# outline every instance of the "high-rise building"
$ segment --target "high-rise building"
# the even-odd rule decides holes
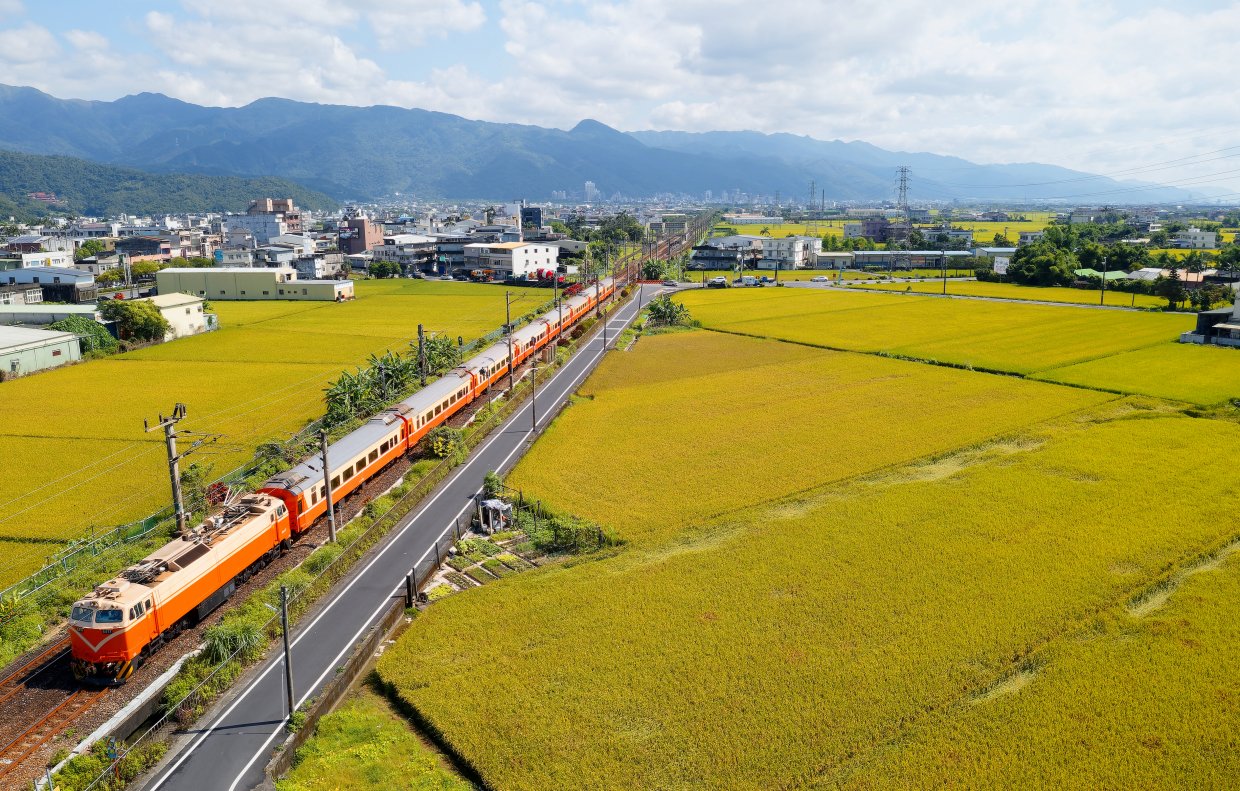
[[[300,209],[295,206],[291,198],[278,199],[268,198],[252,200],[246,214],[250,216],[270,215],[282,220],[286,227],[287,233],[298,234],[303,230],[302,213]]]
[[[598,202],[601,194],[593,181],[586,181],[584,185],[584,200],[588,203]]]

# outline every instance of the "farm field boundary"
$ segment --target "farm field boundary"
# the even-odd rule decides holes
[[[864,295],[869,299],[891,299],[891,304],[867,316],[868,302],[854,303],[855,290],[795,290],[809,293],[783,296],[791,290],[776,289],[759,296],[691,292],[680,297],[707,330],[806,345],[817,348],[868,354],[1041,381],[1123,395],[1145,395],[1207,406],[1240,397],[1240,356],[1227,349],[1204,348],[1175,342],[1187,319],[1183,315],[1139,311],[1083,310],[1071,305],[1034,305],[1012,300],[929,300],[923,294],[896,300],[890,296]]]
[[[1009,399],[1032,383],[706,332],[651,337],[601,367],[512,475],[513,482],[554,507],[611,525],[630,543],[615,556],[566,568],[548,567],[437,602],[380,661],[380,673],[452,749],[493,787],[800,787],[823,781],[901,743],[912,727],[962,709],[960,701],[1019,697],[1014,680],[1046,663],[1046,646],[1074,638],[1151,586],[1163,584],[1232,538],[1235,494],[1219,476],[1183,476],[1184,466],[1212,470],[1240,439],[1240,424],[1188,417],[1168,402],[1060,390],[1061,408],[1033,416]],[[934,382],[994,385],[1024,419],[950,448],[912,449],[904,464],[859,459],[848,434],[861,432],[872,446],[903,441],[914,433],[900,422],[915,414],[925,434],[988,421],[956,411],[943,425],[924,406],[951,400]],[[786,373],[801,365],[829,381],[797,381],[806,400],[834,404],[842,419],[808,421],[796,400],[772,383],[772,357]],[[848,366],[866,368],[881,390],[910,387],[934,392],[901,413],[858,409],[876,398]],[[720,453],[715,440],[739,424],[763,452]],[[582,462],[604,450],[615,460],[611,477]],[[687,414],[700,415],[690,446],[677,433]],[[795,489],[797,471],[809,468],[822,484]],[[651,435],[684,452],[650,454]],[[781,452],[780,431],[797,435],[793,456]],[[830,473],[842,464],[859,466],[847,481]],[[745,403],[735,403],[737,380],[748,380]],[[722,498],[733,507],[722,517],[708,504]],[[754,419],[779,406],[777,424]],[[747,470],[728,462],[736,457],[756,460]],[[1026,396],[1040,404],[1052,390]]]

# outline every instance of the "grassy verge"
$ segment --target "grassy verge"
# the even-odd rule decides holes
[[[403,717],[394,711],[383,696],[368,682],[338,709],[320,720],[313,737],[297,751],[294,766],[287,776],[276,783],[277,791],[349,791],[367,789],[414,789],[420,791],[468,791],[474,787],[446,769],[441,758],[422,741]]]

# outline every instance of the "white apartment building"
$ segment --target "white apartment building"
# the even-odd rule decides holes
[[[1217,245],[1217,234],[1212,231],[1203,231],[1195,227],[1191,227],[1179,233],[1174,240],[1174,246],[1178,248],[1193,249],[1215,249]]]
[[[140,301],[151,301],[171,326],[166,333],[164,340],[169,341],[179,338],[199,334],[216,328],[213,315],[204,311],[204,298],[182,293],[158,294]]]
[[[72,252],[56,251],[54,252],[38,252],[14,254],[13,257],[19,258],[21,262],[21,268],[44,267],[59,267],[72,268],[74,264]]]
[[[799,236],[765,239],[762,243],[762,261],[758,263],[759,268],[772,268],[776,262],[783,268],[795,269],[813,267],[822,248],[822,241],[819,237]]]
[[[230,215],[225,218],[226,234],[229,244],[233,243],[233,237],[238,231],[247,233],[253,238],[254,246],[264,246],[270,243],[273,237],[282,236],[288,233],[287,225],[281,216],[273,214],[260,214],[250,215]]]
[[[489,269],[494,271],[497,276],[502,275],[520,278],[534,274],[539,270],[551,270],[556,268],[560,247],[549,243],[501,242],[499,243],[477,243],[464,245],[464,268],[471,270],[476,269]]]

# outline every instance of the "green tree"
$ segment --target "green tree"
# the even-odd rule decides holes
[[[1186,293],[1177,268],[1173,266],[1169,271],[1169,275],[1158,279],[1155,283],[1154,294],[1167,300],[1169,309],[1175,309],[1186,299]]]
[[[144,341],[162,340],[170,329],[170,325],[152,302],[144,300],[107,300],[99,303],[99,311],[105,320],[116,322],[120,338]]]
[[[1019,248],[1013,256],[1007,275],[1009,280],[1018,284],[1044,286],[1067,285],[1073,282],[1075,269],[1079,268],[1075,254],[1044,239],[1044,240]]]
[[[1011,240],[1002,233],[996,232],[992,240],[992,245],[996,247],[1009,247],[1013,246]]]
[[[673,300],[667,295],[663,295],[651,301],[648,306],[649,313],[651,320],[659,324],[672,325],[684,325],[689,323],[691,317],[687,307]]]
[[[58,331],[75,333],[79,339],[83,353],[97,352],[107,354],[117,351],[119,345],[116,339],[99,323],[83,316],[73,315],[48,325],[48,329]]]
[[[96,239],[88,239],[80,245],[74,254],[74,261],[80,261],[86,258],[92,257],[106,251],[106,247],[103,242]]]

